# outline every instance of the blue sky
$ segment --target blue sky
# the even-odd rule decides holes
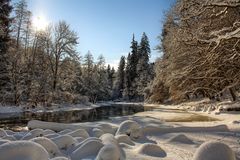
[[[159,42],[157,37],[161,32],[164,12],[173,4],[174,0],[27,0],[28,4],[28,8],[33,12],[33,16],[43,16],[48,22],[56,22],[60,20],[64,20],[70,24],[71,28],[77,32],[79,37],[78,51],[82,57],[89,49],[96,59],[101,54],[103,54],[108,64],[116,65],[122,55],[127,55],[130,50],[130,44],[133,33],[139,42],[143,31],[144,33],[145,31],[149,38],[152,51],[151,58],[152,61],[161,54],[154,50],[154,49]]]

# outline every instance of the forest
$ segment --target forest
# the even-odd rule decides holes
[[[240,160],[240,9],[240,0],[62,0],[0,0],[0,160],[179,160]],[[44,22],[41,16],[36,17],[37,11],[42,11],[51,23]],[[113,59],[119,64],[111,63]]]
[[[59,21],[58,23],[50,25],[44,30],[39,30],[34,27],[32,23],[32,14],[28,9],[26,0],[22,0],[13,5],[7,0],[1,2],[1,37],[0,41],[1,45],[0,66],[0,102],[3,104],[13,104],[18,105],[22,103],[33,104],[51,105],[51,103],[83,103],[88,101],[92,102],[113,100],[120,101],[149,102],[153,103],[174,102],[178,102],[205,97],[214,100],[220,101],[221,99],[230,98],[235,102],[238,98],[238,94],[240,79],[239,68],[240,54],[240,24],[239,20],[240,12],[240,6],[238,1],[224,2],[226,1],[209,1],[207,0],[202,3],[191,0],[179,0],[166,12],[162,32],[159,36],[159,45],[155,48],[163,55],[154,62],[149,62],[151,51],[147,34],[143,33],[140,42],[136,41],[133,33],[128,56],[120,59],[118,68],[114,68],[106,64],[104,56],[100,55],[96,61],[90,51],[84,55],[79,54],[76,47],[81,36],[76,33],[66,21]]]
[[[1,61],[1,70],[0,87],[1,85],[0,100],[1,103],[18,105],[22,103],[49,105],[52,103],[83,103],[88,101],[92,102],[119,99],[130,101],[144,100],[144,90],[153,75],[153,64],[150,64],[149,59],[150,52],[149,41],[147,35],[143,33],[140,45],[134,38],[134,34],[132,39],[131,50],[127,58],[122,57],[117,72],[110,65],[106,65],[104,56],[100,55],[96,61],[90,51],[84,55],[80,55],[76,48],[79,38],[77,34],[66,21],[60,21],[56,24],[50,25],[44,30],[38,30],[32,23],[32,13],[28,10],[26,0],[21,0],[12,7],[9,0],[5,0],[1,2],[2,9],[1,18],[1,53],[0,57]]]

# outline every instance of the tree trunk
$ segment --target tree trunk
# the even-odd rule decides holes
[[[229,88],[230,93],[232,97],[232,100],[235,101],[237,100],[237,97],[233,88]]]

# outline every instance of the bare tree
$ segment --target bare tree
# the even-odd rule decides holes
[[[52,60],[51,65],[52,63],[53,84],[53,90],[55,91],[57,87],[59,72],[59,68],[61,60],[66,56],[69,56],[73,58],[77,58],[77,53],[75,49],[76,45],[78,44],[77,39],[78,41],[78,38],[75,32],[71,30],[68,24],[64,21],[60,21],[54,28],[54,33],[52,43],[52,51],[51,53],[53,57],[51,60]]]

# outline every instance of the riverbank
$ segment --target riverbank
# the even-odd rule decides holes
[[[139,103],[122,103],[106,102],[104,103],[92,104],[66,105],[62,105],[45,108],[44,107],[32,108],[21,106],[16,107],[16,106],[1,107],[0,114],[0,127],[4,127],[6,125],[10,126],[17,124],[22,126],[27,125],[27,122],[31,120],[39,120],[51,122],[70,123],[78,122],[82,122],[97,121],[107,119],[110,117],[131,115],[138,112],[143,112],[144,110],[143,104]]]
[[[91,155],[86,155],[83,157],[93,159],[103,153],[104,147],[101,151],[102,146],[96,151],[90,141],[98,141],[102,143],[97,143],[106,147],[106,139],[104,134],[109,133],[113,135],[115,140],[110,141],[117,141],[117,145],[120,149],[119,153],[125,152],[125,159],[138,160],[156,160],[160,159],[167,160],[193,160],[193,156],[201,145],[206,142],[215,141],[221,142],[228,145],[235,154],[237,160],[240,160],[240,123],[238,123],[240,119],[240,112],[231,112],[215,114],[215,111],[210,112],[212,113],[199,111],[187,110],[188,105],[153,105],[145,104],[145,111],[137,113],[133,115],[117,117],[111,117],[107,120],[92,122],[65,124],[53,123],[37,121],[30,121],[28,125],[34,131],[15,133],[11,133],[14,137],[16,134],[23,139],[31,139],[33,135],[32,133],[30,137],[26,138],[26,135],[32,132],[37,133],[37,132],[55,142],[56,138],[65,137],[71,135],[75,148],[88,147]],[[61,155],[73,159],[74,160],[74,154],[78,154],[80,156],[84,156],[84,154],[79,151],[73,152],[73,149],[69,146],[65,149],[60,149]],[[79,129],[87,132],[88,136],[84,137],[81,137]],[[49,129],[53,131],[49,136]],[[61,144],[57,143],[60,147],[61,147]],[[43,129],[45,130],[39,130],[39,128]],[[85,141],[82,145],[83,139]]]

